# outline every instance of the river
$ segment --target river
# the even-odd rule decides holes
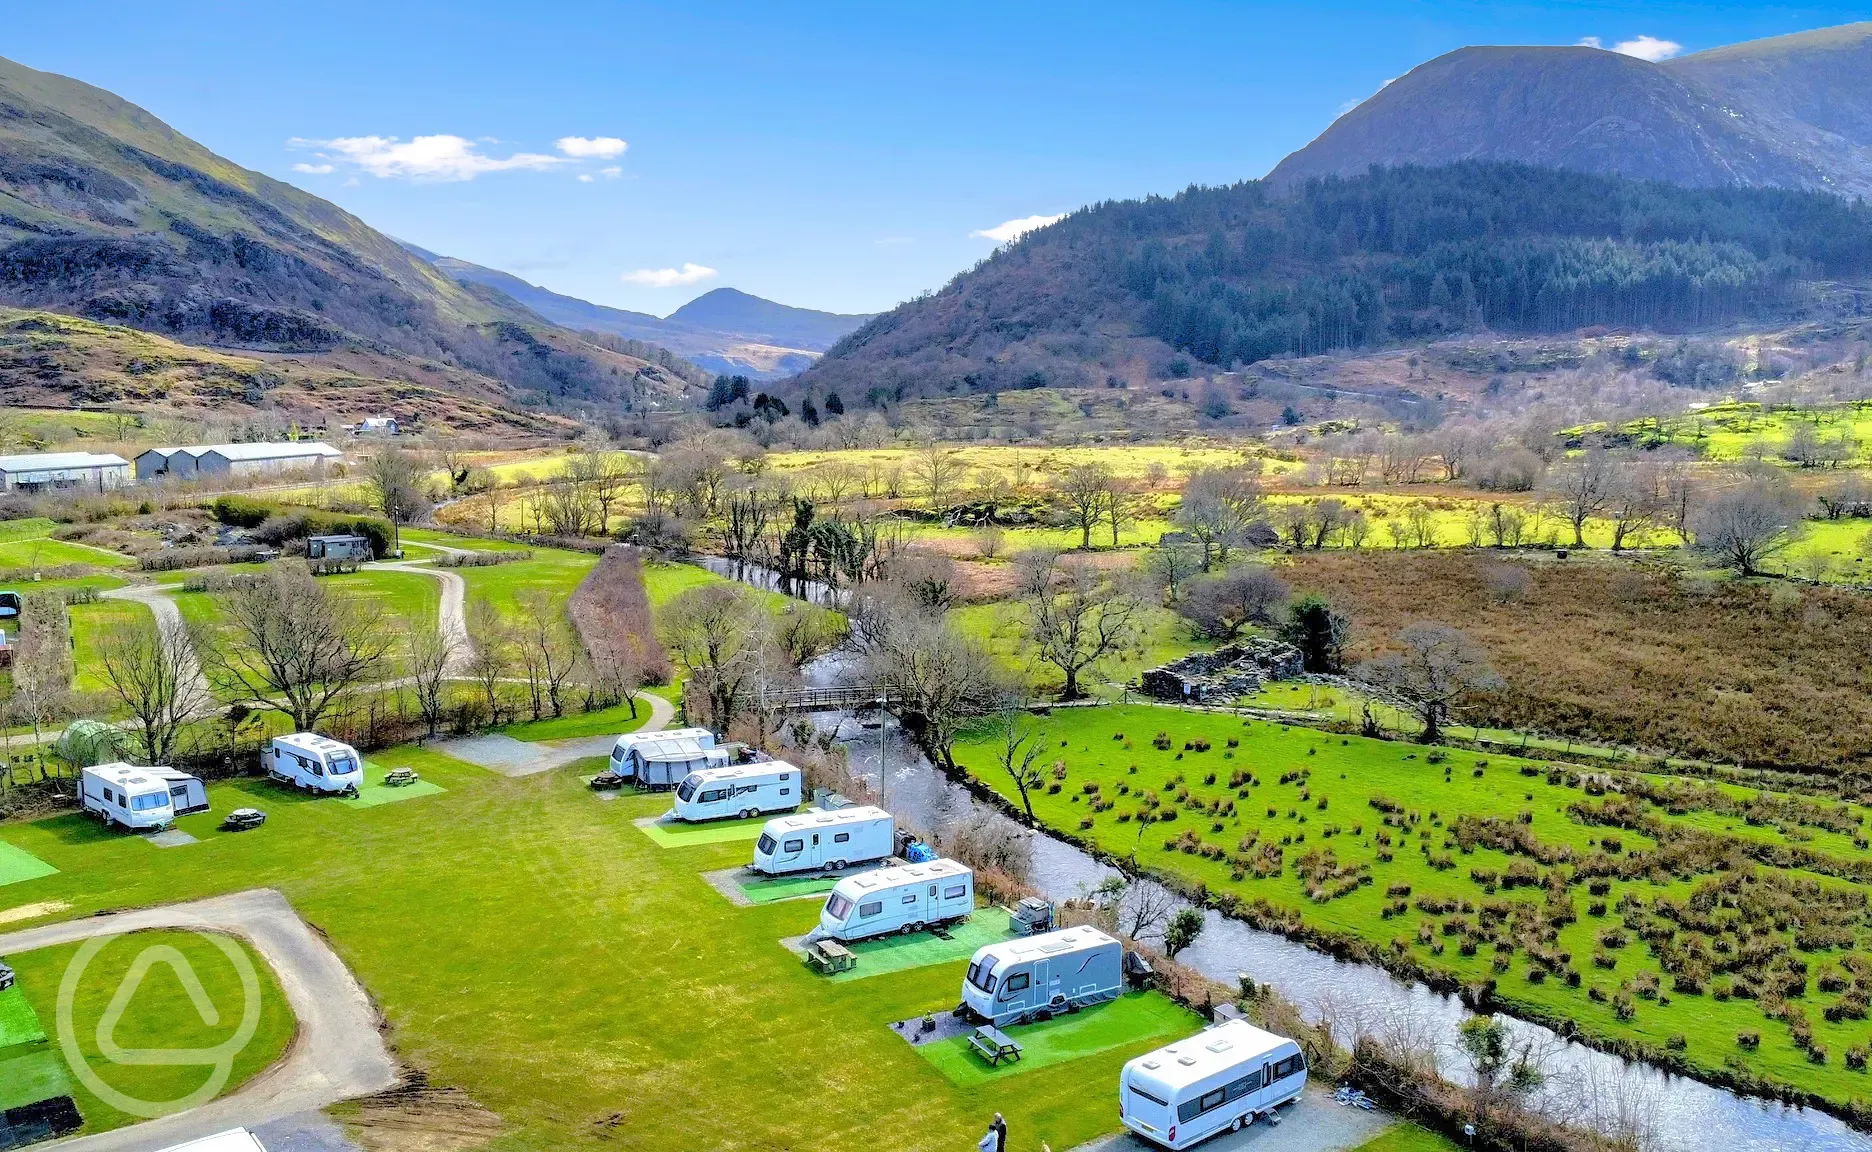
[[[1646,1147],[1661,1149],[1757,1149],[1778,1152],[1872,1152],[1872,1139],[1823,1112],[1752,1098],[1568,1041],[1543,1026],[1501,1015],[1517,1043],[1530,1042],[1549,1078],[1532,1102],[1547,1115],[1599,1131],[1637,1136]],[[1179,960],[1211,978],[1233,986],[1239,973],[1270,985],[1315,1022],[1329,1021],[1343,1043],[1359,1032],[1405,1036],[1436,1047],[1443,1075],[1459,1082],[1468,1069],[1455,1043],[1458,1027],[1469,1011],[1458,1000],[1370,965],[1345,962],[1204,908],[1205,930]],[[880,784],[881,804],[909,825],[932,831],[980,812],[1007,819],[937,770],[890,719],[870,725],[840,713],[821,713],[816,721],[835,732],[855,771]],[[1056,901],[1082,895],[1115,871],[1070,844],[1041,832],[1019,831],[1033,841],[1033,883]],[[835,653],[803,669],[810,685],[848,683],[856,671],[850,656]],[[745,579],[756,586],[780,591],[774,574],[758,570]],[[734,577],[734,562],[722,561],[710,569]],[[806,589],[817,602],[827,602],[829,591]]]

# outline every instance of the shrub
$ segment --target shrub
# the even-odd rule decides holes
[[[1753,1030],[1745,1030],[1737,1033],[1736,1040],[1738,1046],[1746,1050],[1753,1051],[1759,1048],[1760,1042],[1760,1032]]]

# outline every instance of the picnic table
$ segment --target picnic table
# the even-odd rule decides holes
[[[855,968],[859,958],[839,942],[827,939],[815,941],[805,947],[807,961],[822,974],[829,975]]]
[[[969,1038],[969,1045],[984,1057],[992,1067],[1004,1061],[1020,1061],[1023,1051],[1022,1046],[991,1025],[983,1025],[976,1028]]]

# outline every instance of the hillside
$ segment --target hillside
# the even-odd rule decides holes
[[[472,375],[477,400],[510,409],[614,410],[679,402],[692,385],[676,371],[554,326],[495,292],[457,282],[334,205],[215,155],[138,107],[86,84],[0,60],[0,305],[65,313],[159,333],[187,343],[305,356],[370,355],[392,376],[428,386],[438,364],[447,376]]]
[[[1358,348],[1376,348],[1482,329],[1526,336],[1603,325],[1674,332],[1862,307],[1863,294],[1835,292],[1828,284],[1872,276],[1872,209],[1815,193],[1741,189],[1690,189],[1547,169],[1473,163],[1438,169],[1404,168],[1309,184],[1286,196],[1259,182],[1093,206],[1011,244],[935,293],[880,316],[837,345],[797,386],[878,403],[927,396],[1041,387],[1126,387],[1188,374],[1194,365],[1230,366]]]
[[[511,274],[405,244],[406,249],[458,281],[496,289],[552,323],[577,331],[590,331],[657,345],[709,371],[766,380],[789,376],[810,366],[827,348],[870,318],[865,315],[843,315],[783,305],[728,288],[717,289],[695,299],[667,318],[596,304],[539,287]]]
[[[1419,66],[1339,118],[1313,142],[1284,159],[1267,178],[1281,188],[1315,176],[1361,174],[1371,165],[1439,165],[1468,160],[1515,162],[1702,186],[1771,186],[1866,194],[1872,191],[1872,103],[1863,80],[1872,72],[1872,24],[1860,24],[1722,48],[1658,64],[1586,47],[1471,47],[1448,53]]]

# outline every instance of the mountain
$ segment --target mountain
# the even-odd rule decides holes
[[[704,378],[557,326],[495,291],[461,283],[329,202],[221,158],[143,110],[93,86],[0,59],[0,305],[56,313],[157,333],[184,343],[322,360],[381,381],[405,381],[417,387],[468,388],[477,402],[519,412],[599,413],[683,403]],[[265,406],[265,390],[240,395],[233,403]]]
[[[872,318],[868,315],[845,315],[787,306],[729,288],[716,289],[684,305],[668,318],[600,305],[550,291],[505,272],[434,254],[405,242],[406,249],[458,281],[494,288],[551,322],[578,331],[593,331],[658,345],[709,371],[766,380],[789,376],[807,368],[836,341]]]
[[[1284,159],[1267,177],[1276,187],[1291,187],[1312,177],[1360,174],[1372,165],[1438,165],[1467,160],[1514,162],[1702,186],[1773,186],[1865,195],[1872,192],[1872,99],[1864,79],[1872,73],[1872,22],[1742,44],[1655,63],[1589,47],[1470,47],[1452,52],[1420,65],[1338,119],[1313,142]]]
[[[1677,332],[1828,311],[1862,313],[1872,275],[1872,207],[1825,194],[1774,189],[1692,188],[1547,168],[1472,162],[1440,168],[1384,168],[1281,190],[1263,181],[1092,206],[1010,244],[942,289],[880,316],[841,341],[791,387],[878,404],[922,397],[1048,387],[1112,389],[1177,382],[1201,363],[1229,369],[1271,359],[1395,345],[1485,329],[1508,335],[1540,335],[1603,325]]]

